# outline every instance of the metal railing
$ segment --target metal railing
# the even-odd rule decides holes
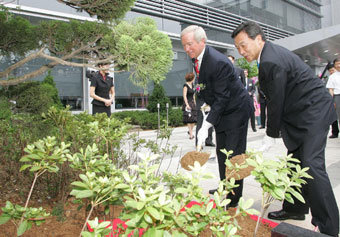
[[[215,8],[199,4],[184,0],[137,0],[132,10],[132,11],[160,17],[172,20],[174,20],[190,24],[197,24],[206,27],[230,33],[241,23],[250,19]],[[268,40],[272,40],[279,39],[294,35],[294,33],[277,28],[272,26],[257,22],[262,28]]]

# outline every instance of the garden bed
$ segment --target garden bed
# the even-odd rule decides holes
[[[81,229],[85,219],[85,212],[83,208],[77,211],[78,205],[74,204],[70,200],[65,207],[63,212],[56,216],[52,216],[45,221],[47,222],[38,227],[34,226],[29,230],[25,232],[22,236],[25,237],[45,237],[49,236],[58,237],[70,237],[79,236]],[[256,223],[254,216],[247,216],[243,217],[241,216],[237,218],[237,219],[242,229],[237,233],[241,236],[247,237],[252,236],[255,229]],[[16,232],[15,226],[10,222],[0,226],[0,236],[2,237],[15,236]],[[268,224],[261,224],[258,232],[257,237],[268,237],[271,235],[271,231],[272,227]],[[55,207],[52,203],[37,203],[37,205],[45,207],[48,211],[52,212]],[[120,209],[115,207],[111,209],[112,219],[116,218],[119,214]],[[211,232],[207,230],[200,234],[201,237],[206,237],[211,236]],[[0,200],[1,207],[5,206],[5,200]],[[106,216],[106,221],[110,218]]]

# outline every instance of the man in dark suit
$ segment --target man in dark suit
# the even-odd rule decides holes
[[[225,165],[226,155],[221,152],[221,148],[228,151],[233,150],[232,156],[244,153],[246,149],[246,143],[248,122],[250,114],[254,112],[254,106],[252,105],[248,94],[241,82],[237,77],[233,66],[226,56],[206,44],[207,39],[206,34],[202,27],[193,25],[184,29],[181,34],[181,39],[184,50],[190,58],[195,58],[197,62],[197,71],[199,72],[198,83],[202,86],[200,93],[202,100],[210,107],[210,111],[203,121],[202,126],[198,133],[198,146],[202,145],[210,127],[214,126],[216,134],[216,152],[218,160],[220,180],[225,180]],[[237,206],[239,199],[242,195],[243,180],[235,181],[239,186],[233,190],[235,195],[228,194],[228,198],[231,199],[230,207]]]
[[[254,104],[254,95],[256,91],[256,89],[254,81],[252,79],[248,78],[248,70],[246,69],[242,70],[244,71],[245,80],[244,85],[249,94],[251,101],[252,104]],[[253,132],[256,132],[255,119],[255,113],[252,113],[250,118],[251,122],[251,125]]]
[[[266,122],[266,109],[267,105],[266,98],[264,93],[261,89],[259,85],[258,90],[259,94],[260,110],[261,125],[260,129],[264,129],[266,125],[265,126]]]
[[[245,77],[244,70],[240,68],[235,66],[235,57],[231,55],[228,55],[228,59],[231,61],[234,66],[236,73],[237,77],[241,80],[242,84],[246,85],[245,84]]]
[[[264,141],[268,148],[273,139],[281,135],[288,152],[293,154],[293,157],[299,159],[302,167],[309,167],[309,173],[314,179],[307,179],[307,184],[302,187],[302,194],[306,202],[305,204],[295,199],[294,204],[284,201],[282,210],[268,213],[268,217],[277,220],[293,219],[303,220],[310,207],[312,215],[312,224],[318,227],[321,233],[338,237],[339,229],[339,212],[330,181],[325,168],[325,148],[330,124],[335,120],[336,116],[331,96],[323,85],[320,79],[316,77],[310,67],[303,62],[297,55],[282,47],[266,41],[264,34],[259,25],[253,22],[244,22],[237,27],[232,34],[237,51],[249,62],[257,60],[259,67],[259,78],[260,86],[267,99],[267,127]]]

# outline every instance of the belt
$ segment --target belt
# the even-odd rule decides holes
[[[336,94],[333,96],[340,96],[340,94]]]

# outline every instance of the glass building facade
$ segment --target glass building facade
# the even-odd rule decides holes
[[[191,61],[183,50],[180,40],[180,31],[190,24],[199,24],[206,30],[208,38],[208,44],[225,54],[234,51],[233,42],[230,36],[234,28],[243,21],[250,19],[258,22],[262,27],[268,39],[273,40],[321,28],[321,17],[320,10],[321,0],[191,0],[176,1],[172,0],[137,0],[132,10],[125,15],[127,20],[142,16],[147,16],[152,18],[156,21],[158,29],[168,34],[172,41],[174,55],[172,68],[167,75],[165,80],[161,82],[167,94],[171,98],[173,105],[182,105],[182,87],[185,82],[184,77],[186,73],[192,71]],[[85,76],[85,69],[62,66],[58,66],[51,71],[58,88],[60,97],[64,104],[70,104],[73,110],[79,111],[90,110],[90,101],[88,93],[88,81]],[[26,17],[33,23],[48,19],[67,20],[71,19],[92,20],[86,13],[77,11],[55,0],[19,0],[7,5],[15,13]],[[116,94],[115,109],[134,108],[144,108],[147,103],[147,95],[144,90],[133,85],[128,79],[128,72],[114,74],[114,79]],[[23,70],[32,70],[39,65],[44,64],[43,59],[27,64]],[[8,59],[1,59],[0,64],[0,71],[8,64]],[[148,88],[149,94],[152,90],[151,83]],[[45,74],[35,79],[42,80]],[[22,7],[17,10],[17,6]]]

